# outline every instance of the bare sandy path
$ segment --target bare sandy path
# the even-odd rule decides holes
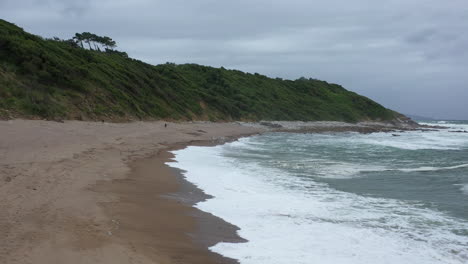
[[[40,264],[69,263],[176,263],[173,257],[167,255],[167,251],[151,248],[153,244],[138,240],[139,237],[126,240],[125,236],[135,235],[135,232],[119,232],[120,219],[113,219],[108,212],[119,212],[119,206],[131,200],[124,201],[122,192],[112,191],[105,188],[96,188],[106,182],[113,183],[123,180],[116,188],[131,186],[132,180],[128,181],[132,162],[151,155],[176,143],[185,143],[195,140],[221,140],[225,137],[236,137],[260,132],[264,129],[244,126],[233,123],[168,123],[168,127],[164,128],[164,122],[138,122],[121,124],[71,121],[63,123],[27,120],[0,121],[0,263],[36,263]],[[133,206],[148,199],[132,199]],[[147,189],[141,195],[149,195],[151,189]],[[170,181],[166,178],[160,180],[160,184]],[[161,207],[168,204],[160,201]],[[122,230],[137,230],[133,227]],[[148,236],[143,239],[158,239]]]

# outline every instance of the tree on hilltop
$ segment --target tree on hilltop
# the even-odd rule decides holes
[[[81,48],[85,48],[84,47],[83,43],[84,39],[83,35],[79,33],[76,33],[74,37],[71,39],[81,46]]]
[[[109,37],[107,36],[99,36],[95,34],[88,32],[85,32],[81,33],[76,33],[74,37],[73,36],[73,40],[83,48],[84,48],[83,42],[87,44],[90,50],[94,50],[101,51],[100,46],[105,48],[106,51],[108,49],[113,50],[116,46],[116,42]]]

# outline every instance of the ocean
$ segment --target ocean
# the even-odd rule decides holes
[[[174,151],[175,159],[170,166],[185,170],[185,178],[214,198],[196,204],[197,208],[222,218],[240,228],[239,235],[249,241],[245,243],[220,243],[209,249],[228,257],[238,259],[241,264],[259,263],[280,264],[318,264],[409,263],[468,263],[468,133],[453,132],[468,130],[468,122],[445,121],[436,123],[449,128],[424,132],[420,131],[364,134],[354,133],[307,134],[287,133],[270,133],[244,138],[234,142],[212,147],[191,146],[185,149]]]

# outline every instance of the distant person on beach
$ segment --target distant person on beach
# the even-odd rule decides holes
[[[167,123],[165,123],[164,127],[167,127]]]

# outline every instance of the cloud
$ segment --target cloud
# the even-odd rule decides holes
[[[169,61],[179,63],[191,62],[261,73],[274,77],[297,78],[301,76],[312,77],[342,84],[347,88],[375,99],[386,106],[402,112],[439,117],[468,118],[468,104],[464,101],[468,96],[466,87],[468,67],[468,37],[465,33],[468,20],[468,3],[463,0],[440,1],[436,0],[389,0],[385,1],[365,0],[319,0],[315,1],[297,0],[284,1],[244,0],[233,1],[211,0],[186,1],[138,0],[73,1],[67,0],[27,0],[23,1],[1,0],[0,16],[36,34],[69,38],[76,32],[89,31],[110,36],[117,40],[119,48],[144,61],[155,64]]]

